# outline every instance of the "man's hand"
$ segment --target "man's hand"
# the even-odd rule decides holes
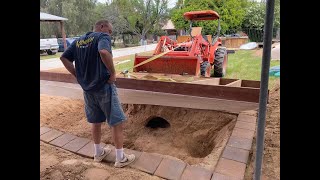
[[[99,51],[101,58],[102,61],[105,65],[109,71],[110,73],[111,74],[109,79],[108,82],[110,84],[114,83],[116,80],[116,74],[113,62],[113,59],[111,53],[110,54],[107,50],[103,49]]]
[[[109,79],[108,82],[110,84],[114,83],[115,81],[116,83],[116,75],[115,74],[111,74]]]

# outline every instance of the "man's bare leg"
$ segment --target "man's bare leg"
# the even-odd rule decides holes
[[[95,155],[100,155],[102,153],[102,149],[100,145],[101,139],[101,124],[103,123],[93,123],[92,126],[92,131],[93,139],[94,143]]]
[[[118,168],[120,168],[130,164],[131,162],[132,164],[135,160],[135,155],[133,154],[125,154],[123,150],[123,138],[124,140],[123,131],[123,122],[112,127],[112,133],[114,140],[116,151],[116,161],[114,166]]]
[[[121,161],[123,158],[123,123],[119,123],[121,124],[118,124],[112,127],[112,134],[115,145],[116,151],[116,161]]]

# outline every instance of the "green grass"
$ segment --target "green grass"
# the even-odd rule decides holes
[[[132,68],[131,67],[133,67],[134,63],[134,55],[130,55],[130,58],[127,58],[131,60],[130,61],[122,64],[116,65],[115,64],[115,68],[116,72],[120,72],[124,70],[128,70],[126,69],[131,68],[129,71],[130,72],[132,72]]]
[[[131,61],[121,64],[115,66],[115,70],[118,72],[120,72],[124,70],[128,70],[128,68],[130,68],[129,72],[131,72],[134,70],[130,67],[133,67],[134,63],[134,59],[135,55],[131,55],[127,58],[125,59],[130,59]],[[148,52],[139,53],[139,55],[152,55],[153,51],[146,51]]]
[[[228,59],[227,70],[225,78],[239,79],[246,80],[260,80],[261,72],[261,68],[262,56],[259,56],[255,54],[256,50],[238,50],[234,54],[230,54],[228,55]],[[273,88],[277,79],[279,79],[279,77],[269,76],[269,89]],[[280,65],[280,61],[271,61],[270,66],[270,68],[277,65]]]
[[[40,55],[40,60],[44,60],[54,58],[59,58],[61,56],[62,52],[59,52],[54,55]]]

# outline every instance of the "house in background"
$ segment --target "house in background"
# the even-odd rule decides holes
[[[170,20],[169,19],[166,23],[166,24],[163,25],[162,30],[166,31],[166,35],[170,37],[171,39],[176,40],[177,38],[177,36],[186,35],[186,32],[183,30],[177,30],[174,25],[172,21]]]

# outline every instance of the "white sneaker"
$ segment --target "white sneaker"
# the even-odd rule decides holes
[[[117,161],[115,162],[114,167],[119,168],[126,166],[134,162],[135,160],[135,155],[133,154],[125,154],[124,152],[124,157],[121,161],[117,162]]]
[[[107,155],[111,153],[111,149],[109,147],[105,147],[104,149],[103,147],[103,151],[102,154],[98,156],[94,155],[94,161],[99,162],[101,162]]]

